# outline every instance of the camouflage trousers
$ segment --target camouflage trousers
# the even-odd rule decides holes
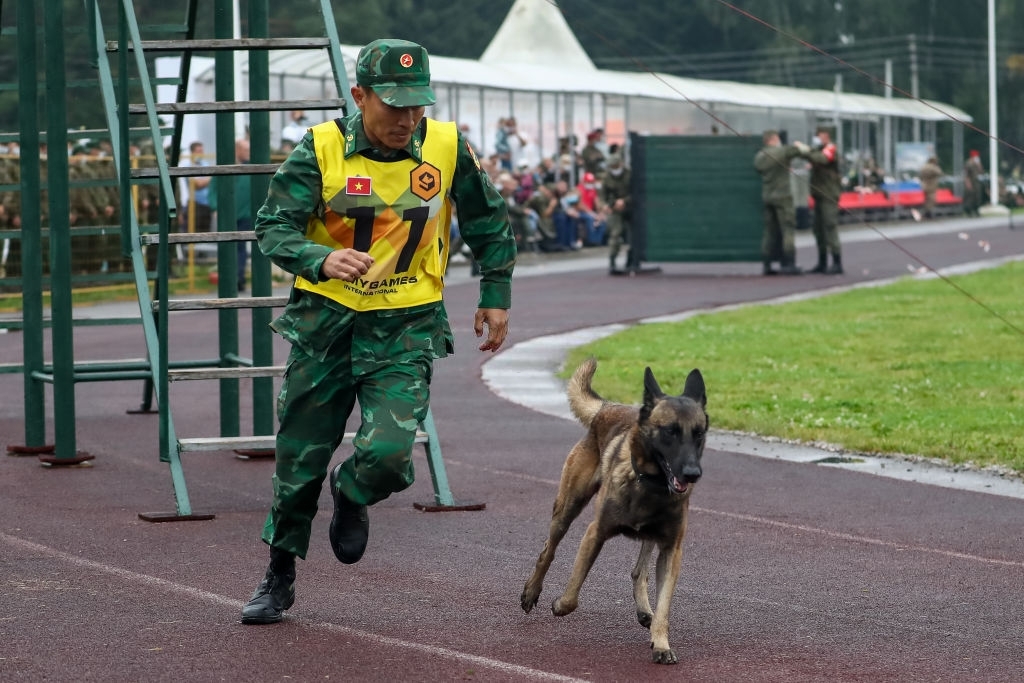
[[[622,246],[630,243],[630,221],[623,217],[622,213],[612,212],[607,216],[608,234],[608,243],[610,259],[614,262]]]
[[[836,200],[815,196],[815,201],[813,225],[813,232],[816,242],[819,259],[824,258],[828,253],[838,257],[841,253],[841,249],[838,232],[838,222],[839,208]]]
[[[796,218],[795,209],[791,201],[784,201],[770,202],[766,201],[763,205],[763,221],[764,225],[761,249],[763,262],[779,261],[791,264],[795,263],[795,228]]]
[[[298,346],[293,346],[276,408],[280,425],[276,440],[276,470],[273,479],[274,499],[261,536],[266,543],[305,558],[319,498],[332,456],[344,437],[346,423],[358,400],[361,418],[353,442],[354,451],[342,464],[337,487],[353,502],[370,505],[410,486],[414,480],[412,449],[419,424],[425,419],[429,403],[429,387],[432,371],[432,357],[427,353],[410,353],[409,348],[394,355],[391,363],[361,363],[368,353],[367,342],[353,334],[352,325],[336,337],[322,356],[314,359]],[[389,350],[377,347],[373,353],[384,354]]]

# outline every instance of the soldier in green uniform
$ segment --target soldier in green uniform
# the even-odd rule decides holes
[[[754,156],[754,166],[762,178],[762,200],[764,225],[762,243],[763,271],[765,275],[786,274],[800,274],[802,270],[795,264],[795,211],[790,180],[790,162],[808,151],[807,145],[782,145],[779,132],[769,129],[763,133],[763,147]],[[773,269],[772,264],[776,257],[779,253],[780,270]]]
[[[838,232],[839,198],[841,191],[841,182],[839,170],[839,154],[836,146],[831,139],[831,129],[824,127],[817,128],[815,144],[807,156],[812,165],[810,184],[814,207],[813,231],[818,253],[818,263],[810,272],[816,273],[843,274],[841,254],[841,248]],[[832,257],[832,264],[828,266],[827,259],[829,253]]]
[[[579,156],[583,166],[584,171],[599,176],[603,173],[606,159],[604,154],[598,145],[602,140],[604,133],[603,129],[598,128],[590,132],[587,136],[587,143],[582,149]]]
[[[983,198],[983,190],[981,184],[980,177],[984,170],[980,158],[980,153],[976,150],[971,150],[963,168],[964,188],[963,206],[966,216],[979,216]]]
[[[361,413],[352,455],[330,471],[334,510],[329,537],[335,556],[345,564],[359,561],[369,540],[367,507],[407,487],[415,480],[411,452],[418,426],[427,416],[433,360],[453,352],[453,337],[441,297],[447,256],[452,201],[457,205],[461,235],[481,268],[480,291],[474,326],[482,351],[498,351],[506,337],[516,248],[505,204],[454,123],[424,118],[425,106],[434,103],[426,50],[413,42],[377,39],[359,51],[352,96],[360,111],[310,128],[274,176],[254,225],[262,253],[296,278],[288,306],[271,327],[293,345],[279,397],[273,503],[261,536],[270,547],[271,562],[263,579],[242,612],[243,624],[277,623],[294,601],[295,557],[305,557],[320,490],[333,454],[343,438],[346,421],[358,400]]]
[[[629,245],[631,236],[631,210],[632,206],[630,170],[625,166],[621,153],[617,152],[610,155],[607,161],[607,167],[603,176],[600,191],[603,204],[609,209],[607,215],[609,258],[609,274],[616,275],[636,269],[637,265],[634,261],[631,250],[627,251],[626,271],[619,271],[616,266],[616,260],[623,244]]]

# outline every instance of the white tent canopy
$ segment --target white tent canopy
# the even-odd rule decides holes
[[[513,6],[481,57],[480,61],[486,64],[498,65],[506,63],[533,64],[559,64],[568,68],[594,71],[595,66],[574,35],[555,4],[546,0],[518,0]]]

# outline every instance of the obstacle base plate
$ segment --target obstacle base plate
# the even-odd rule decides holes
[[[202,514],[194,513],[190,515],[182,515],[175,513],[150,512],[148,513],[138,513],[139,518],[145,521],[156,523],[182,521],[204,521],[216,518],[214,514]]]
[[[89,461],[93,460],[95,456],[83,451],[77,451],[76,456],[69,458],[62,458],[50,455],[39,454],[38,459],[43,465],[49,467],[55,466],[62,467],[83,465]]]
[[[42,454],[54,453],[56,449],[55,443],[50,445],[37,446],[7,445],[7,454],[11,456],[36,456]]]
[[[461,511],[477,511],[485,509],[486,503],[456,501],[450,505],[445,505],[433,501],[429,502],[415,502],[413,505],[415,509],[426,512]]]

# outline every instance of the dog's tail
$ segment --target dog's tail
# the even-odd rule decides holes
[[[596,370],[597,362],[592,356],[580,364],[570,380],[567,389],[567,395],[571,411],[584,426],[589,427],[597,413],[605,403],[604,399],[592,389],[592,380]]]

